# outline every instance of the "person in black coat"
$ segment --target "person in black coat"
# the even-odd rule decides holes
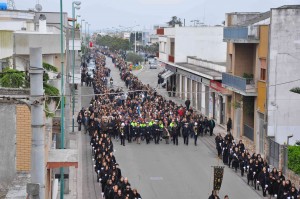
[[[266,167],[263,167],[262,171],[259,173],[258,178],[259,184],[260,184],[262,188],[263,196],[266,197],[266,192],[268,188],[269,184],[269,174],[266,169]]]
[[[208,199],[220,199],[218,195],[217,196],[217,192],[213,190],[211,195],[210,195]]]
[[[189,97],[185,102],[185,104],[188,111],[190,107],[190,102],[191,104]]]
[[[183,127],[182,131],[184,142],[184,144],[188,145],[190,130],[188,124],[190,123],[185,123]]]
[[[232,121],[230,117],[229,118],[227,124],[227,132],[230,132],[232,128]]]
[[[151,133],[151,127],[149,126],[149,122],[147,122],[146,125],[146,127],[144,127],[144,135],[146,140],[146,144],[149,144],[150,143]]]
[[[218,157],[220,157],[222,153],[222,150],[223,138],[220,133],[215,137],[215,142],[217,151],[218,153]],[[201,128],[200,126],[199,129]]]
[[[133,189],[132,192],[132,199],[142,199],[141,195],[138,193],[136,189]]]
[[[174,123],[174,125],[171,129],[171,132],[173,143],[174,146],[175,144],[178,145],[178,137],[180,130],[180,129],[177,125],[177,123]]]

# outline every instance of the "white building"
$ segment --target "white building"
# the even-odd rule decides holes
[[[159,60],[166,64],[166,68],[168,71],[161,76],[168,80],[167,88],[169,84],[171,88],[176,87],[176,95],[184,100],[189,99],[191,100],[191,106],[205,115],[214,118],[218,123],[225,124],[225,106],[224,95],[230,94],[221,86],[222,72],[226,72],[226,45],[223,41],[223,27],[219,26],[187,27],[179,27],[177,26],[173,28],[161,28],[157,29],[157,34],[159,37]]]
[[[289,144],[294,144],[296,140],[300,140],[300,104],[299,106],[300,99],[300,95],[295,93],[290,92],[290,89],[300,86],[300,36],[300,5],[295,6],[285,6],[271,10],[270,39],[269,53],[268,80],[269,80],[267,89],[268,91],[267,96],[268,118],[268,127],[267,131],[268,135],[274,137],[276,142],[280,144],[287,143],[287,138],[290,134],[294,136],[289,140]]]

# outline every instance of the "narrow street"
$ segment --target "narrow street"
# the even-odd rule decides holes
[[[116,159],[120,166],[123,176],[129,179],[132,188],[137,188],[140,192],[143,198],[149,199],[166,198],[197,198],[206,199],[211,192],[213,181],[213,171],[211,166],[223,166],[223,163],[216,158],[216,152],[214,148],[214,143],[212,137],[206,137],[198,139],[198,146],[193,146],[193,141],[191,138],[189,146],[184,146],[182,138],[179,139],[179,146],[167,145],[163,142],[158,145],[151,143],[147,146],[144,142],[140,145],[133,143],[126,143],[125,147],[120,145],[116,140],[113,139]],[[92,199],[101,198],[101,188],[97,182],[91,159],[91,149],[89,143],[89,137],[81,133],[82,161],[82,183],[83,189],[82,198]],[[244,180],[232,170],[226,167],[222,187],[220,192],[220,196],[228,194],[233,198],[239,198],[248,199],[261,198],[261,196],[250,187],[246,185]],[[157,74],[162,68],[153,70],[146,67],[139,71],[134,72],[143,82],[152,86],[156,86],[157,78]],[[111,75],[114,81],[114,86],[124,88],[125,84],[120,80],[118,69],[114,67],[110,59],[108,57],[106,64],[111,70]],[[82,87],[82,95],[88,95],[93,92],[91,87]],[[82,97],[82,106],[88,107],[91,97]]]

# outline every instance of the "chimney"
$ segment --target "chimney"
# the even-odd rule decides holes
[[[46,17],[44,14],[40,14],[39,19],[39,32],[42,33],[46,33],[47,32]]]

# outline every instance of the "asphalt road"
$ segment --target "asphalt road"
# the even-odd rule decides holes
[[[211,138],[205,138],[198,140],[198,145],[194,146],[191,139],[189,146],[183,145],[183,141],[181,137],[179,141],[179,147],[172,144],[167,145],[163,142],[158,145],[152,144],[146,146],[145,142],[140,145],[133,143],[126,143],[125,147],[114,141],[116,159],[120,165],[123,176],[128,177],[133,189],[136,187],[144,199],[180,199],[184,198],[195,199],[207,199],[212,190],[213,182],[213,168],[210,166],[223,166],[223,163],[216,158],[216,152],[214,149],[214,144]],[[222,187],[220,191],[220,198],[222,198],[227,194],[234,199],[253,199],[262,198],[253,189],[246,184],[242,178],[226,166]],[[157,84],[157,74],[164,68],[150,69],[146,66],[140,71],[134,72],[144,84],[148,84],[154,88]],[[117,77],[113,76],[114,80],[118,82]]]
[[[207,199],[212,190],[213,180],[213,170],[211,166],[223,166],[223,162],[218,162],[214,148],[213,139],[206,137],[198,140],[198,146],[194,146],[191,139],[189,146],[183,145],[182,137],[179,140],[179,147],[172,144],[166,145],[163,141],[158,145],[152,144],[146,145],[144,141],[139,145],[135,143],[126,143],[126,147],[122,146],[114,140],[115,155],[122,171],[122,175],[129,178],[132,188],[137,188],[141,195],[145,199]],[[96,181],[96,178],[91,159],[91,154],[88,137],[87,135],[80,135],[80,145],[82,165],[78,168],[82,170],[82,198],[87,199],[94,199],[101,198],[101,189]],[[226,167],[222,187],[219,194],[222,199],[227,193],[231,199],[255,199],[262,198],[252,188],[245,184],[244,180],[232,170]],[[160,68],[151,70],[146,67],[134,73],[145,83],[155,87],[157,83],[157,73],[164,69]],[[120,80],[118,69],[113,66],[109,58],[106,65],[111,68],[112,72],[111,74],[114,80],[114,86],[125,87],[124,83]],[[90,88],[82,87],[81,94],[84,95],[93,93]],[[91,97],[82,97],[82,106],[88,106]]]

